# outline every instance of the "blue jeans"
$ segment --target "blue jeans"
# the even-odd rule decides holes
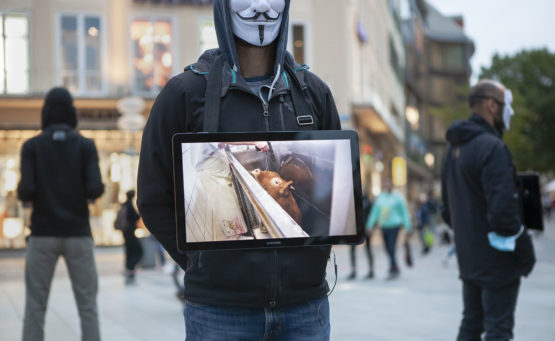
[[[189,302],[186,303],[184,311],[186,334],[186,341],[239,340],[300,340],[330,340],[329,304],[327,296],[301,304],[271,309],[270,308],[258,309],[222,307],[201,305]]]

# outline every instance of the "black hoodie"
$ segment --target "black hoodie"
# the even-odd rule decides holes
[[[21,177],[18,187],[18,195],[20,200],[32,203],[33,209],[31,219],[31,236],[54,236],[58,237],[91,236],[87,199],[95,199],[101,196],[104,190],[99,169],[97,152],[93,141],[82,136],[71,127],[63,122],[67,121],[60,116],[44,117],[50,115],[49,110],[43,110],[43,122],[48,122],[41,134],[26,141],[23,145],[21,153]]]
[[[209,252],[191,252],[185,255],[178,252],[176,242],[171,144],[172,135],[179,132],[198,132],[203,130],[203,120],[207,79],[215,58],[220,55],[224,56],[220,101],[219,131],[230,132],[284,130],[300,130],[291,96],[291,86],[297,85],[301,88],[304,99],[314,115],[313,129],[341,129],[333,98],[328,87],[304,65],[298,65],[286,51],[289,1],[287,0],[276,50],[276,61],[272,78],[275,82],[275,89],[269,101],[268,116],[263,115],[263,102],[250,88],[240,73],[231,26],[228,0],[216,0],[214,4],[215,23],[220,49],[205,51],[196,63],[185,68],[185,72],[171,79],[157,97],[143,134],[138,177],[138,208],[147,227],[185,271],[185,296],[188,301],[200,304],[256,308],[281,306],[299,303],[324,296],[329,289],[324,275],[330,251],[330,246],[315,247]]]
[[[469,120],[454,122],[447,131],[447,138],[449,145],[446,151],[442,169],[442,193],[444,204],[442,212],[443,219],[454,229],[460,275],[462,279],[472,281],[479,285],[500,287],[513,281],[525,273],[524,269],[519,265],[516,253],[498,251],[489,245],[487,234],[492,231],[503,236],[515,235],[521,228],[520,209],[520,199],[518,187],[518,180],[509,150],[501,139],[501,133],[479,116],[474,113]]]

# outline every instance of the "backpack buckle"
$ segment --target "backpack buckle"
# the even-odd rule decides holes
[[[301,116],[297,116],[297,121],[298,125],[302,126],[307,125],[312,125],[314,122],[312,115],[299,115]]]

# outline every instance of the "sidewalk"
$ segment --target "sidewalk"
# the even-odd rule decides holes
[[[330,298],[332,334],[331,340],[439,340],[455,340],[462,309],[461,288],[455,258],[446,268],[440,263],[447,251],[446,247],[435,248],[425,258],[419,255],[419,244],[413,244],[416,265],[410,270],[403,265],[401,277],[392,283],[385,280],[387,265],[384,251],[381,246],[374,247],[376,278],[369,280],[362,279],[368,269],[362,246],[358,248],[358,274],[360,278],[353,281],[344,280],[350,271],[349,248],[345,246],[334,247],[338,265],[338,282]],[[96,256],[100,287],[98,299],[101,328],[103,340],[183,340],[185,335],[181,303],[175,298],[175,288],[169,275],[153,270],[140,271],[136,286],[125,287],[121,273],[123,266],[123,249],[97,249]],[[538,261],[531,278],[523,280],[517,307],[515,335],[516,340],[552,340],[555,333],[555,224],[549,224],[546,234],[534,239]],[[20,340],[24,302],[23,252],[15,252],[7,255],[4,251],[0,257],[0,340]],[[46,340],[78,340],[80,332],[78,315],[64,263],[59,261],[53,283],[46,319]],[[330,261],[328,268],[328,280],[333,283],[333,266]],[[402,252],[397,256],[402,260]]]

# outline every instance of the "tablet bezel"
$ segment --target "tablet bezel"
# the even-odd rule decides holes
[[[355,131],[345,130],[326,130],[323,131],[260,132],[230,133],[221,132],[217,133],[177,133],[173,135],[172,140],[175,214],[176,227],[177,247],[180,252],[212,250],[246,249],[284,247],[293,247],[314,245],[359,244],[364,240],[364,225],[362,209],[362,199],[359,154],[358,136]],[[356,235],[306,237],[298,238],[263,239],[222,241],[215,241],[186,243],[184,192],[183,176],[182,143],[214,142],[271,141],[294,141],[297,140],[346,140],[350,141],[356,229]]]

